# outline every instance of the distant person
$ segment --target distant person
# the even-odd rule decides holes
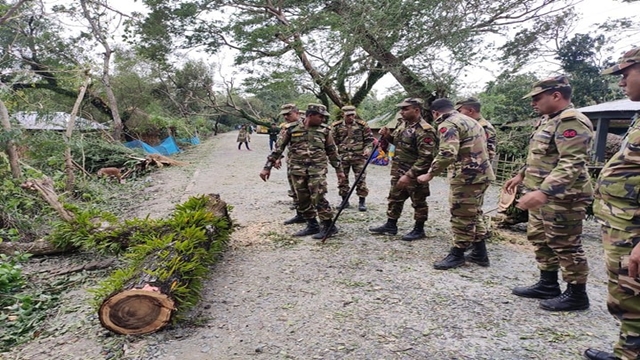
[[[276,123],[272,123],[268,131],[269,139],[269,145],[270,151],[273,151],[273,148],[276,143],[279,134],[281,130],[277,125]]]
[[[247,150],[251,151],[248,144],[248,134],[246,125],[242,125],[240,128],[239,133],[237,138],[238,146],[238,150],[241,150],[241,146],[244,142]]]
[[[363,171],[370,154],[373,150],[374,135],[365,120],[357,119],[356,107],[349,105],[342,108],[343,119],[335,122],[331,125],[331,133],[338,147],[338,151],[341,158],[341,163],[347,180],[339,185],[339,194],[345,204],[345,208],[350,207],[347,198],[350,189],[349,182],[349,172],[352,170],[356,178],[362,171],[362,176],[356,187],[356,192],[359,198],[359,211],[367,211],[365,200],[369,192],[366,183],[366,173]]]

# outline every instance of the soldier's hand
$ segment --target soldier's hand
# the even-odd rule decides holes
[[[337,173],[337,175],[338,183],[341,184],[345,182],[346,182],[346,176],[342,171],[341,173]]]
[[[363,157],[366,158],[368,158],[371,153],[369,150],[365,150],[363,153]]]
[[[508,194],[513,194],[516,190],[518,186],[522,183],[523,179],[522,175],[518,174],[512,178],[507,181],[504,186],[505,189]]]
[[[281,169],[282,164],[281,159],[277,159],[279,160],[276,160],[273,166],[275,168],[279,170],[280,169]]]
[[[538,190],[527,193],[517,201],[516,207],[523,210],[536,209],[538,208],[547,202],[547,195]]]
[[[259,175],[262,180],[266,182],[269,179],[270,175],[270,170],[264,169],[260,172],[260,174]]]
[[[411,179],[409,176],[405,175],[401,176],[396,185],[398,188],[403,189],[407,187],[411,183]]]
[[[433,178],[433,176],[431,173],[427,173],[417,177],[417,182],[421,184],[429,183]]]
[[[389,135],[390,134],[390,130],[385,126],[379,130],[379,134],[383,137],[385,137]]]
[[[631,252],[629,259],[629,266],[628,268],[629,276],[635,279],[637,279],[640,265],[640,246],[635,246]]]

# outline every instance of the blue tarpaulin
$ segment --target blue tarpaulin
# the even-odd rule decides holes
[[[142,148],[145,153],[150,154],[159,154],[167,156],[180,152],[180,150],[177,145],[174,138],[170,136],[162,141],[158,146],[153,147],[140,140],[134,140],[123,144],[129,148]]]
[[[194,145],[199,145],[200,143],[199,137],[195,136],[189,139],[184,138],[180,139],[179,138],[179,142],[184,143],[188,143]]]

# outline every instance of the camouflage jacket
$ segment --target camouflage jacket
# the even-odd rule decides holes
[[[324,124],[316,127],[305,128],[304,123],[300,121],[287,124],[283,129],[278,137],[274,151],[268,157],[268,163],[272,164],[281,157],[286,147],[289,146],[288,172],[295,175],[324,175],[327,171],[327,157],[338,173],[343,172],[341,168],[341,163],[334,140],[330,133],[330,127]],[[270,169],[270,164],[264,167]]]
[[[352,124],[347,124],[342,120],[334,122],[331,126],[331,133],[338,148],[338,152],[343,160],[348,159],[352,159],[363,158],[363,154],[365,150],[370,153],[373,149],[374,135],[366,122],[362,120],[354,120]]]
[[[640,112],[635,117],[621,145],[620,149],[605,165],[601,171],[596,183],[595,198],[593,209],[595,216],[601,224],[617,229],[637,234],[640,229]]]
[[[485,132],[487,141],[487,148],[489,156],[489,161],[492,162],[497,152],[497,134],[496,130],[490,122],[483,117],[482,117],[476,121],[483,127]]]
[[[437,149],[437,136],[433,127],[427,123],[424,119],[420,118],[419,121],[413,124],[409,124],[403,121],[395,130],[391,135],[389,142],[395,146],[395,153],[392,164],[391,171],[392,176],[408,175],[409,177],[414,178],[427,172],[433,160],[434,155]]]
[[[524,178],[523,186],[529,190],[540,190],[547,195],[558,199],[591,198],[593,191],[587,167],[593,134],[593,126],[590,119],[570,106],[554,114],[542,116],[530,138],[529,149],[526,164],[520,171]]]
[[[438,128],[440,146],[436,157],[433,162],[430,171],[433,175],[437,175],[450,165],[456,162],[460,164],[460,171],[452,175],[451,185],[487,183],[496,179],[489,158],[487,147],[487,137],[483,128],[477,121],[456,111],[440,116],[436,121]]]

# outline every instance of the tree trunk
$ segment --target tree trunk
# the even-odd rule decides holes
[[[5,151],[9,159],[10,166],[12,175],[15,179],[19,179],[21,176],[21,169],[19,165],[19,157],[13,140],[8,140],[6,146]],[[10,123],[8,111],[3,101],[0,98],[0,121],[5,131],[10,132],[11,130],[11,123]]]
[[[72,250],[71,248],[59,248],[45,240],[41,239],[35,241],[26,243],[24,242],[8,241],[0,243],[0,254],[12,255],[16,252],[27,253],[37,256],[44,255],[53,255],[66,253]]]
[[[75,167],[71,153],[70,142],[74,127],[76,117],[88,86],[91,81],[90,77],[87,73],[85,80],[80,89],[79,94],[74,105],[67,124],[67,127],[64,138],[66,146],[65,153],[65,171],[67,176],[66,183],[66,191],[72,191],[75,183],[74,167]]]
[[[37,190],[44,198],[58,213],[63,220],[69,222],[75,220],[75,215],[71,212],[64,208],[62,204],[58,199],[58,195],[56,194],[53,186],[53,182],[51,178],[45,176],[43,179],[32,179],[27,181],[20,186],[24,189]]]
[[[133,270],[133,275],[124,280],[124,285],[112,293],[103,301],[98,313],[101,324],[106,328],[118,334],[145,334],[159,330],[169,323],[175,310],[179,310],[183,302],[191,305],[195,304],[194,298],[199,299],[198,286],[193,285],[193,280],[198,281],[201,275],[196,275],[212,264],[217,254],[223,247],[232,225],[227,209],[227,204],[216,194],[211,194],[206,197],[206,203],[203,208],[214,217],[199,224],[206,229],[204,235],[186,236],[177,229],[170,235],[173,240],[170,244],[153,248],[146,244],[129,249],[134,253],[141,250],[145,256]],[[182,299],[174,295],[178,288],[182,290]],[[157,274],[163,274],[161,280]],[[182,246],[175,246],[178,241]]]

